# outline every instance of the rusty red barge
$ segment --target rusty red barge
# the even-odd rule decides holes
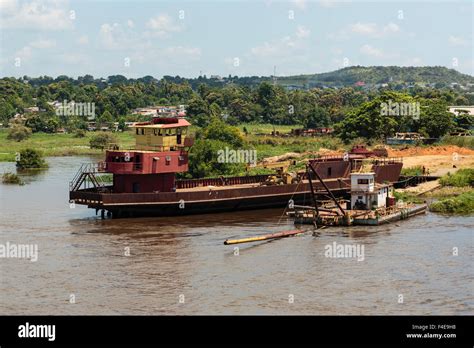
[[[172,118],[155,118],[149,122],[138,123],[133,126],[137,145],[133,149],[121,150],[116,147],[106,151],[105,161],[92,164],[83,164],[70,184],[70,201],[84,205],[113,217],[152,216],[167,216],[242,210],[286,207],[288,203],[303,204],[311,199],[309,184],[305,173],[297,173],[289,180],[268,180],[273,175],[255,175],[201,179],[176,179],[176,174],[188,171],[188,153],[193,141],[187,135],[187,129],[191,124],[184,119]],[[350,154],[345,156],[333,156],[316,158],[310,161],[327,186],[336,197],[346,197],[350,189],[350,173],[363,165],[364,154]],[[378,182],[397,182],[402,166],[401,159],[386,158],[370,160]],[[324,198],[328,192],[318,183],[314,183],[315,194]],[[113,174],[113,183],[103,181],[103,174]]]

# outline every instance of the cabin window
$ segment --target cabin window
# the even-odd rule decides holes
[[[330,167],[328,167],[327,170],[327,175],[328,177],[331,176],[332,172],[332,168]]]
[[[145,133],[145,129],[143,128],[141,128],[141,135],[144,135]]]
[[[367,184],[369,183],[368,179],[358,179],[358,184]]]
[[[136,128],[136,133],[138,136],[139,132],[139,128]]]
[[[372,178],[368,181],[371,183],[375,182],[374,181],[374,179]]]
[[[361,200],[364,198],[362,196],[358,196],[358,199]]]
[[[171,157],[170,156],[166,156],[165,161],[166,159],[166,165],[169,165],[171,160]]]
[[[155,129],[153,129],[153,132],[156,137],[157,134],[157,130]]]
[[[138,182],[134,182],[132,185],[132,189],[133,193],[139,193],[140,191],[140,184]]]

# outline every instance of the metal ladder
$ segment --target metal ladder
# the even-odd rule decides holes
[[[70,191],[75,191],[79,190],[84,182],[87,189],[88,187],[88,182],[92,183],[93,187],[97,189],[100,189],[105,187],[107,183],[101,175],[94,175],[98,173],[103,173],[105,170],[104,162],[97,163],[83,163],[76,173],[72,180],[69,184]]]

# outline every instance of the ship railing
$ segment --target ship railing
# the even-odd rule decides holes
[[[231,177],[225,177],[202,179],[184,179],[176,181],[176,188],[179,189],[199,187],[214,186],[225,186],[247,184],[251,184],[265,182],[269,176],[267,173],[262,175],[247,176]]]

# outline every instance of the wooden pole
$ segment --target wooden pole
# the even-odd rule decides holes
[[[241,239],[229,239],[224,241],[224,244],[227,245],[237,244],[244,243],[262,241],[272,239],[283,238],[303,233],[306,231],[300,230],[291,230],[289,231],[285,231],[271,234],[261,235],[262,236],[249,237]]]

